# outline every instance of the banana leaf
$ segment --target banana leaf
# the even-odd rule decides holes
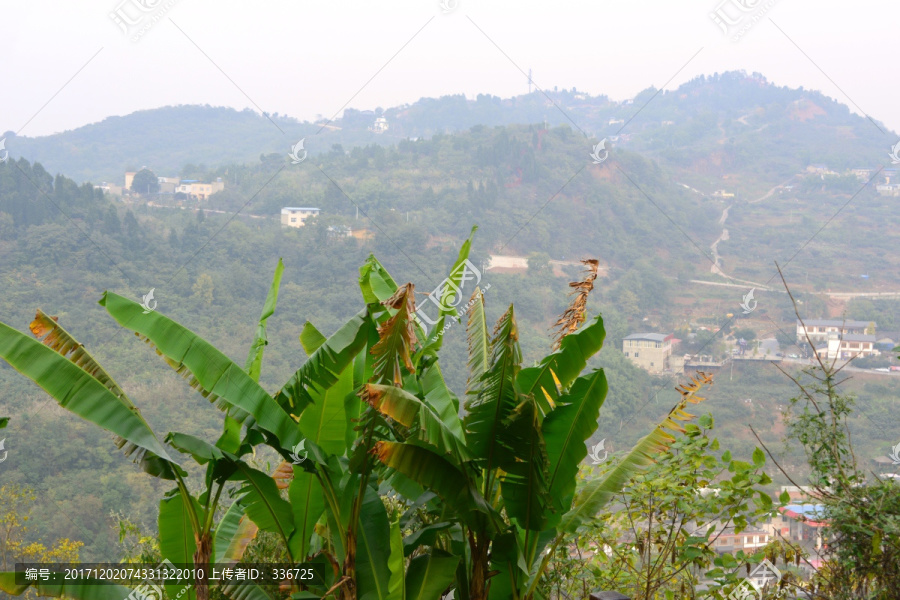
[[[191,507],[187,505],[183,494],[176,488],[169,493],[160,503],[158,520],[159,542],[160,553],[164,559],[176,564],[193,564],[196,547],[195,535],[190,514]],[[168,583],[164,586],[168,596],[173,599],[184,589],[185,584],[175,583]],[[188,497],[199,520],[203,522],[204,515],[201,507],[194,497]],[[188,600],[195,600],[196,594],[193,585],[181,598]]]
[[[390,525],[385,507],[380,497],[374,489],[367,486],[360,511],[357,544],[357,591],[359,600],[389,600],[392,596],[390,589],[391,572],[390,563],[391,553],[390,534]],[[400,555],[402,561],[402,549]]]
[[[540,530],[544,529],[552,511],[551,505],[552,501],[548,492],[548,457],[538,418],[538,407],[532,397],[526,397],[504,423],[502,435],[504,443],[516,449],[515,458],[507,463],[501,463],[501,494],[507,514],[518,522],[523,529],[532,530]]]
[[[443,339],[443,329],[447,317],[458,319],[459,315],[456,305],[461,303],[463,296],[462,291],[466,283],[462,278],[468,274],[468,267],[464,266],[467,262],[475,232],[479,227],[473,226],[467,239],[461,246],[456,260],[450,270],[449,274],[434,292],[440,293],[439,304],[439,318],[430,331],[421,351],[422,356],[436,356],[442,345]],[[480,281],[481,275],[479,271],[476,286]],[[456,302],[450,302],[454,298]]]
[[[499,320],[491,347],[490,367],[481,377],[475,397],[468,400],[466,404],[467,414],[464,419],[468,447],[479,467],[490,473],[500,465],[514,462],[520,454],[503,439],[504,421],[510,417],[520,401],[515,384],[516,375],[520,367],[521,353],[518,343],[518,332],[512,305]]]
[[[283,261],[279,258],[268,294],[258,323],[257,332],[247,358],[245,370],[254,381],[259,381],[264,350],[268,342],[267,338],[266,325],[268,318],[274,314],[276,308],[279,289],[284,267]]]
[[[522,369],[518,374],[517,383],[524,394],[534,394],[546,414],[560,395],[585,368],[589,359],[601,349],[605,338],[605,330],[601,316],[599,315],[584,324],[579,330],[563,338],[559,349],[542,359],[537,366]]]
[[[236,406],[252,416],[259,427],[268,431],[276,437],[283,448],[291,448],[300,441],[300,434],[290,417],[256,381],[210,343],[183,326],[155,311],[146,313],[138,303],[107,291],[100,302],[120,325],[133,330],[138,336],[152,344],[170,366],[186,377],[195,388],[212,401],[218,399],[221,407]]]
[[[340,376],[366,344],[372,324],[367,307],[355,315],[311,354],[307,360],[292,376],[275,396],[276,402],[293,415],[300,415],[305,407],[314,402],[313,393],[321,394],[335,384]]]
[[[294,530],[293,512],[289,503],[282,498],[274,479],[265,473],[251,467],[241,461],[237,461],[237,470],[232,479],[241,481],[243,484],[237,493],[246,514],[261,530],[275,533],[280,537],[289,553],[291,555],[289,540]]]
[[[362,399],[376,410],[396,421],[412,431],[412,435],[432,446],[439,453],[452,455],[456,464],[460,464],[470,458],[466,449],[464,440],[454,434],[432,407],[403,389],[392,385],[366,384],[361,393]]]
[[[236,563],[242,558],[247,547],[257,534],[259,528],[246,515],[243,507],[240,502],[233,502],[219,521],[214,534],[214,549],[213,562],[218,565]]]
[[[554,501],[555,515],[549,519],[547,527],[554,527],[558,524],[563,512],[569,508],[575,491],[577,474],[580,465],[587,455],[586,442],[596,430],[601,406],[604,402],[608,389],[606,377],[601,369],[590,374],[576,379],[568,393],[560,397],[556,408],[548,414],[542,425],[543,436],[547,449],[549,464],[549,492]]]
[[[485,316],[483,292],[477,287],[470,301],[467,324],[468,364],[467,394],[477,393],[477,385],[490,363],[490,338]]]
[[[440,600],[444,591],[453,583],[456,570],[460,562],[459,557],[438,549],[433,549],[429,552],[416,557],[411,560],[406,572],[406,600]]]
[[[167,452],[139,411],[121,390],[74,338],[54,322],[52,331],[45,339],[46,345],[0,323],[0,356],[14,368],[40,386],[64,408],[114,434],[118,445],[150,474],[167,479],[175,479],[173,469],[181,469]],[[44,314],[39,312],[37,321]]]

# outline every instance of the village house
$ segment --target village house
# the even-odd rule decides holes
[[[879,355],[880,351],[875,348],[876,336],[863,334],[844,334],[830,333],[825,343],[816,346],[816,352],[818,356],[827,358],[831,360],[835,359],[848,360],[857,357],[866,357]]]
[[[634,364],[652,373],[659,373],[671,369],[670,358],[672,351],[672,342],[674,335],[670,334],[648,333],[636,333],[623,338],[623,352]]]
[[[298,228],[304,226],[305,222],[308,218],[318,216],[320,212],[320,208],[306,207],[284,207],[281,211],[281,224],[285,226]]]
[[[842,334],[866,334],[869,328],[868,334],[874,335],[876,325],[874,322],[851,320],[806,320],[804,329],[804,323],[797,319],[796,326],[796,333],[798,342],[805,342],[807,333],[814,342],[825,341],[830,333]]]
[[[197,180],[182,180],[175,189],[175,192],[185,194],[188,198],[192,198],[200,200],[208,200],[213,193],[224,190],[224,183],[221,178],[217,178],[217,181],[212,183],[204,183]]]

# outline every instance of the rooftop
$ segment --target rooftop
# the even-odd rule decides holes
[[[820,527],[825,525],[825,523],[816,519],[822,519],[823,506],[816,504],[792,504],[778,509],[786,516],[793,519],[803,521],[813,527]]]
[[[661,342],[665,341],[670,335],[665,334],[653,333],[635,333],[627,336],[624,340],[645,340]]]
[[[804,323],[808,326],[842,327],[845,328],[867,328],[871,322],[867,321],[847,320],[835,320],[823,319],[819,320],[814,319],[810,320],[805,320]],[[801,325],[800,320],[797,320],[797,326]]]
[[[282,207],[282,214],[286,211],[293,211],[318,212],[322,209],[313,207]]]
[[[846,333],[840,338],[846,342],[870,342],[875,343],[877,339],[875,335],[857,334],[852,334]]]

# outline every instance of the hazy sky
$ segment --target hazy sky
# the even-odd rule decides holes
[[[141,109],[178,104],[202,104],[257,108],[309,120],[337,113],[345,104],[358,109],[386,107],[451,93],[513,95],[527,91],[527,78],[518,70],[532,69],[534,82],[543,88],[566,87],[623,100],[652,85],[672,88],[698,75],[737,69],[760,72],[776,84],[814,88],[900,130],[900,106],[897,62],[900,3],[887,1],[725,0],[720,14],[737,19],[740,3],[766,13],[737,43],[728,39],[709,16],[723,0],[608,0],[572,1],[444,0],[453,11],[441,12],[440,0],[348,1],[272,0],[254,3],[231,0],[101,0],[0,2],[3,57],[0,63],[0,132],[11,130],[27,136],[45,135]],[[158,19],[137,41],[129,40],[109,14],[134,21]]]

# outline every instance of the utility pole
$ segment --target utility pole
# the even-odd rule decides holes
[[[528,91],[530,95],[532,92],[532,72],[531,68],[529,68],[528,77]]]

